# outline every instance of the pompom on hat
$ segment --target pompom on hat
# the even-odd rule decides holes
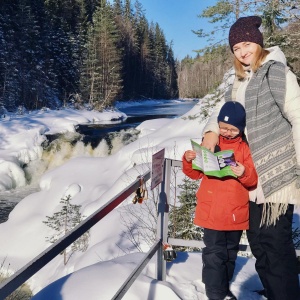
[[[229,102],[225,102],[223,106],[222,106],[218,116],[218,122],[223,122],[236,127],[241,131],[239,132],[244,132],[246,125],[246,113],[244,108],[243,105],[238,102],[234,101],[227,101]]]
[[[229,33],[229,43],[232,53],[233,51],[233,46],[241,42],[252,42],[264,47],[263,42],[263,36],[259,29],[260,26],[262,22],[261,18],[257,16],[250,16],[248,17],[242,17],[237,20],[231,27]]]

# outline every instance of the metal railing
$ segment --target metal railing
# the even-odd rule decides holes
[[[70,245],[93,226],[102,219],[110,212],[140,187],[140,178],[137,178],[134,182],[109,201],[95,212],[80,223],[74,229],[58,240],[44,251],[37,256],[26,265],[0,284],[0,299],[4,299],[24,283],[32,276]],[[141,176],[145,182],[150,179],[150,170]],[[114,298],[118,300],[122,298]]]
[[[199,240],[188,240],[172,238],[168,237],[168,230],[167,225],[169,222],[168,214],[169,208],[169,206],[166,202],[166,205],[164,213],[164,226],[165,230],[163,234],[162,235],[162,240],[165,241],[174,246],[192,247],[197,248],[201,248],[205,247],[204,242]],[[165,186],[166,199],[170,199],[170,193],[171,175],[171,171],[172,167],[175,167],[182,168],[182,161],[175,160],[165,159],[166,171],[164,178],[165,182],[163,182],[162,187],[163,189]],[[240,243],[239,248],[240,251],[251,252],[250,246],[246,244],[241,244]],[[166,276],[165,269],[164,267],[162,275],[163,280],[165,280]],[[300,254],[300,249],[296,249],[296,253],[299,260]],[[162,203],[159,205],[163,205]]]
[[[141,177],[145,183],[150,178],[150,170],[137,178],[131,185],[126,188],[78,225],[71,231],[52,245],[5,281],[0,284],[0,300],[8,296],[55,257],[93,226],[102,219],[110,212],[128,197],[136,191],[141,185]],[[166,242],[174,246],[195,247],[200,249],[204,247],[203,241],[195,240],[188,240],[169,238],[168,235],[169,213],[170,188],[171,182],[171,172],[172,168],[182,168],[182,162],[177,160],[165,159],[164,161],[163,180],[160,185],[158,208],[157,229],[157,233],[156,240],[152,246],[116,293],[112,299],[118,300],[122,298],[153,256],[157,253],[156,270],[156,280],[166,281],[166,262],[163,255],[163,242]],[[240,244],[240,251],[251,251],[248,245]],[[300,250],[297,250],[297,255],[300,255]]]
[[[165,159],[165,165],[164,180],[161,185],[161,190],[159,206],[158,231],[158,237],[160,237],[162,241],[165,241],[169,244],[173,246],[179,246],[188,247],[201,248],[205,247],[204,242],[199,240],[188,240],[172,238],[168,237],[169,211],[170,190],[171,182],[171,171],[173,167],[182,168],[182,161],[167,159]],[[157,280],[166,280],[166,263],[163,259],[162,252],[157,257]],[[251,252],[250,246],[246,244],[239,244],[239,251]],[[298,248],[296,251],[297,256],[300,257],[300,251]]]

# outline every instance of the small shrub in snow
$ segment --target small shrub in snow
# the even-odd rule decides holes
[[[70,231],[80,223],[84,218],[80,212],[81,205],[75,205],[70,203],[71,196],[69,195],[61,199],[60,203],[62,204],[61,210],[53,214],[51,217],[47,216],[47,221],[43,221],[48,227],[53,228],[55,232],[50,236],[45,239],[51,243],[55,243],[59,239]],[[86,251],[88,246],[90,234],[88,230],[87,232],[77,239],[71,246],[66,248],[61,254],[65,255],[64,256],[64,265],[66,265],[73,253],[77,251]]]

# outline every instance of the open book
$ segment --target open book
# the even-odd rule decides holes
[[[193,169],[200,170],[206,175],[211,176],[220,177],[230,176],[237,177],[231,170],[230,166],[236,166],[236,164],[233,150],[226,150],[214,153],[207,149],[201,146],[197,143],[191,139],[192,148],[196,153],[196,158],[192,161],[192,165]]]

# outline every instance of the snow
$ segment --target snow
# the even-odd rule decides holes
[[[81,111],[69,109],[61,110],[44,110],[36,111],[23,115],[16,115],[6,116],[6,118],[1,120],[0,133],[0,191],[24,186],[26,182],[25,174],[22,168],[23,165],[36,160],[41,159],[43,151],[42,144],[46,139],[46,135],[69,132],[75,132],[75,126],[79,124],[102,122],[110,123],[112,119],[126,119],[126,114],[119,112],[114,112],[108,111],[101,113],[93,111]]]
[[[70,195],[73,203],[81,206],[82,215],[87,217],[118,193],[141,174],[150,168],[152,155],[165,147],[165,157],[180,160],[184,151],[190,148],[190,138],[200,142],[201,133],[206,121],[200,115],[201,108],[209,102],[211,98],[207,97],[197,102],[191,110],[180,118],[148,120],[137,127],[141,134],[137,140],[121,148],[110,156],[106,156],[101,152],[105,146],[101,143],[97,149],[85,151],[83,146],[67,160],[61,160],[57,157],[52,158],[55,162],[45,173],[37,165],[31,171],[38,180],[39,190],[21,200],[10,214],[8,220],[0,225],[0,259],[11,273],[19,269],[52,244],[44,239],[51,234],[51,229],[42,222],[59,210],[61,199]],[[62,256],[56,257],[29,280],[28,283],[35,296],[31,299],[38,300],[111,299],[121,286],[128,276],[142,259],[144,254],[138,251],[124,234],[127,226],[120,220],[129,217],[126,213],[126,208],[141,210],[144,204],[133,206],[131,197],[91,228],[89,246],[85,252],[75,252],[64,267]],[[11,115],[0,121],[0,190],[3,191],[26,186],[26,175],[22,168],[24,163],[35,162],[42,164],[41,160],[43,153],[42,143],[46,140],[45,134],[75,132],[75,126],[82,123],[109,122],[127,117],[123,113],[116,111],[97,112],[65,109],[56,111],[36,111],[20,116]],[[122,299],[170,299],[206,299],[201,277],[202,253],[192,252],[177,253],[176,260],[167,263],[167,277],[165,282],[155,280],[155,270],[156,256],[152,259]],[[262,299],[254,291],[262,288],[254,267],[255,262],[253,258],[238,257],[234,278],[231,287],[233,293],[240,299]],[[297,211],[295,226],[300,226],[299,215]],[[145,252],[150,248],[147,244],[140,245]]]

